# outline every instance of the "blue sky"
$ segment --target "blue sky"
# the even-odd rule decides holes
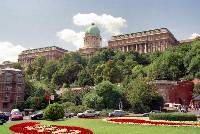
[[[15,61],[19,52],[24,49],[42,47],[54,45],[62,47],[69,50],[77,50],[82,44],[81,40],[84,35],[84,30],[91,21],[95,21],[100,28],[102,37],[104,40],[103,45],[106,45],[107,40],[110,39],[111,35],[122,33],[128,33],[163,27],[167,27],[175,36],[179,40],[189,38],[194,33],[200,34],[200,8],[199,10],[200,0],[124,0],[0,0],[0,62],[7,60]]]

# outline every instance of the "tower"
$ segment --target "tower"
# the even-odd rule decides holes
[[[94,55],[94,54],[101,46],[101,40],[102,40],[100,35],[100,31],[98,27],[93,23],[91,25],[86,28],[85,33],[84,41],[84,45],[83,47],[79,49],[79,52],[84,56],[89,58]]]

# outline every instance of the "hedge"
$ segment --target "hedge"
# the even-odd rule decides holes
[[[152,120],[161,120],[176,121],[197,121],[197,116],[193,114],[179,113],[153,113],[149,115],[149,119]]]

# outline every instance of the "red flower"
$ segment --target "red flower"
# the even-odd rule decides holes
[[[76,134],[74,133],[81,134],[93,134],[93,132],[91,130],[79,127],[71,126],[65,126],[49,125],[39,125],[39,123],[35,122],[24,122],[26,123],[22,123],[14,125],[9,128],[10,130],[17,133],[28,134],[50,134],[54,132],[55,132],[59,134],[69,134],[71,133]]]
[[[180,122],[164,121],[156,121],[148,120],[138,119],[128,118],[130,119],[126,118],[122,119],[124,118],[110,118],[112,119],[107,119],[108,122],[120,123],[135,124],[140,124],[155,125],[162,125],[177,126],[196,126],[200,127],[200,124],[188,123]]]

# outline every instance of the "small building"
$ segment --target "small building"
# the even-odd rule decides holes
[[[0,69],[0,111],[10,111],[13,107],[16,104],[24,101],[24,88],[25,90],[24,76],[22,71],[18,69],[8,68],[4,68],[6,69]]]

